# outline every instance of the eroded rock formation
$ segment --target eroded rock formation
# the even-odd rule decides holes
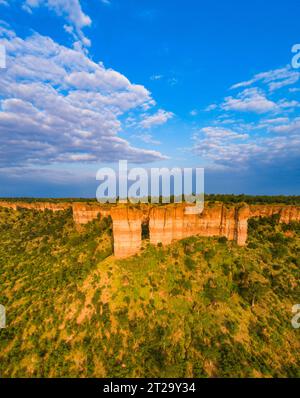
[[[161,243],[164,245],[169,244],[173,241],[196,235],[211,237],[214,236],[224,236],[231,240],[238,236],[237,228],[242,228],[243,224],[237,219],[238,215],[238,211],[235,207],[227,208],[222,205],[215,205],[212,207],[207,206],[201,215],[187,214],[185,205],[177,206],[159,207],[151,209],[150,214],[150,243],[155,244]]]
[[[123,258],[131,256],[140,251],[142,242],[142,224],[149,224],[149,231],[150,243],[155,245],[159,243],[166,245],[181,239],[196,235],[209,237],[216,236],[223,236],[230,240],[235,240],[240,247],[246,244],[248,233],[248,222],[250,218],[261,217],[269,217],[278,213],[280,222],[287,223],[294,221],[300,221],[300,207],[296,206],[264,205],[250,206],[241,204],[234,206],[227,206],[223,204],[207,204],[202,214],[198,215],[190,214],[186,210],[186,205],[178,205],[156,206],[148,205],[133,207],[122,205],[109,207],[98,204],[78,203],[57,203],[35,202],[31,203],[19,202],[14,203],[2,201],[0,207],[7,207],[16,210],[18,207],[43,211],[46,209],[54,211],[61,211],[72,207],[75,224],[85,224],[97,218],[111,216],[113,221],[114,251],[116,258]]]
[[[73,216],[74,222],[77,224],[86,224],[98,218],[98,216],[102,217],[106,217],[110,215],[110,210],[105,207],[101,207],[100,205],[94,204],[74,203],[72,204]]]
[[[123,208],[115,207],[111,209],[111,215],[113,222],[114,251],[115,256],[119,258],[124,258],[129,257],[139,252],[141,248],[142,238],[142,226],[143,214],[140,210],[136,209],[132,209],[127,207]]]
[[[55,212],[59,211],[63,211],[69,208],[70,208],[70,204],[66,203],[62,203],[40,202],[34,202],[30,203],[24,202],[9,202],[1,201],[0,203],[0,207],[10,208],[16,210],[19,208],[41,211],[49,210]]]

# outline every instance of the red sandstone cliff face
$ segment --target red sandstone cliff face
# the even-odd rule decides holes
[[[86,224],[91,221],[97,218],[100,213],[101,217],[106,217],[110,215],[110,209],[97,204],[77,203],[64,203],[32,202],[34,203],[18,202],[14,203],[2,201],[0,203],[0,207],[4,207],[9,208],[16,210],[19,208],[31,209],[39,211],[45,211],[46,209],[55,212],[59,211],[63,211],[69,208],[72,208],[74,222],[77,224]]]
[[[110,215],[110,210],[105,207],[106,208],[99,206],[101,205],[95,204],[74,203],[72,204],[73,216],[74,222],[77,224],[86,224],[96,219],[99,215],[102,217],[106,217]]]
[[[31,203],[21,202],[16,202],[14,203],[2,201],[1,203],[0,201],[0,207],[10,208],[16,210],[19,208],[30,209],[40,211],[45,211],[46,209],[55,212],[59,211],[63,211],[69,208],[70,208],[70,204],[66,203],[58,203],[36,202]]]
[[[139,252],[141,245],[141,225],[147,219],[149,223],[150,243],[157,245],[159,243],[167,245],[177,240],[192,236],[198,235],[210,237],[215,236],[224,236],[231,240],[236,240],[239,244],[244,245],[247,238],[247,227],[250,211],[248,207],[241,208],[241,209],[233,207],[227,208],[222,204],[204,208],[204,212],[200,215],[186,214],[186,205],[178,205],[150,207],[141,210],[137,209],[130,209],[126,207],[116,207],[111,209],[111,214],[113,221],[113,228],[115,256],[121,258],[128,257]]]
[[[297,206],[284,206],[280,205],[270,206],[262,206],[256,205],[258,206],[250,206],[250,218],[257,217],[269,217],[276,214],[280,215],[280,222],[285,223],[289,223],[292,221],[300,221],[300,208]]]
[[[0,207],[11,208],[15,210],[19,207],[43,211],[47,209],[54,211],[61,211],[72,207],[75,224],[85,224],[97,218],[99,214],[103,217],[112,216],[113,222],[114,248],[115,256],[121,258],[132,256],[140,251],[142,241],[142,222],[149,223],[150,242],[155,245],[159,243],[167,245],[177,240],[196,235],[209,237],[216,236],[223,236],[236,241],[238,245],[242,246],[246,244],[248,233],[248,219],[255,217],[267,217],[278,214],[282,223],[289,223],[293,221],[300,221],[300,207],[294,206],[277,206],[264,205],[250,206],[246,205],[228,206],[221,204],[207,205],[201,215],[187,214],[185,205],[153,206],[144,206],[140,208],[132,208],[124,206],[107,207],[97,204],[75,203],[23,203],[19,202],[13,203],[2,201]]]
[[[212,207],[206,207],[204,211],[201,215],[192,215],[185,213],[185,206],[159,207],[151,209],[150,214],[150,243],[155,244],[160,243],[164,244],[169,244],[173,241],[196,235],[211,237],[214,236],[224,236],[231,240],[237,238],[239,230],[242,231],[245,226],[245,222],[239,214],[237,208],[227,208],[223,205],[215,205]]]
[[[5,202],[0,202],[0,207],[5,208],[9,208],[15,210],[17,210],[17,205],[15,203]]]
[[[248,235],[248,219],[249,221],[251,211],[249,206],[244,206],[235,210],[235,220],[234,235],[233,239],[236,241],[239,246],[244,246],[246,243]]]
[[[141,226],[143,217],[143,212],[137,209],[131,209],[126,207],[122,208],[115,207],[111,209],[111,215],[113,222],[114,251],[115,256],[118,258],[124,258],[129,257],[139,252],[141,248],[142,237],[142,230]]]

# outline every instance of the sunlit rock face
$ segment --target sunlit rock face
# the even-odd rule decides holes
[[[98,218],[99,215],[101,215],[101,210],[100,206],[95,205],[91,205],[79,203],[74,203],[76,204],[72,204],[73,216],[74,222],[77,224],[86,224]]]
[[[223,204],[215,204],[206,206],[202,214],[189,214],[185,211],[186,205],[149,206],[148,208],[137,209],[121,208],[116,207],[111,210],[113,225],[115,256],[122,258],[130,256],[139,252],[141,245],[141,224],[147,219],[149,223],[150,243],[156,245],[160,243],[163,245],[168,245],[175,241],[194,236],[212,237],[216,236],[225,237],[229,240],[235,240],[239,246],[245,246],[248,235],[248,222],[250,218],[257,217],[269,217],[277,213],[280,218],[280,222],[288,223],[292,221],[300,221],[300,208],[295,206],[251,206],[245,205],[227,206]]]
[[[153,208],[150,212],[150,243],[155,244],[161,243],[164,245],[169,244],[173,241],[196,235],[209,237],[218,236],[223,236],[231,240],[239,238],[239,242],[244,242],[245,238],[244,234],[247,233],[247,216],[250,210],[246,209],[242,212],[237,208],[233,207],[226,208],[224,205],[216,205],[206,207],[201,215],[189,214],[185,211],[185,206],[181,205],[182,206],[164,207]]]
[[[283,223],[289,224],[290,222],[295,221],[300,222],[300,212],[299,208],[295,207],[286,207],[281,210],[280,217],[280,221]]]
[[[142,238],[142,228],[143,212],[137,209],[132,209],[127,207],[121,208],[116,207],[111,209],[111,215],[113,222],[114,251],[114,253],[117,258],[124,258],[129,257],[139,252],[141,248]]]
[[[1,203],[0,201],[0,207],[10,208],[16,210],[18,209],[16,208],[21,208],[34,210],[41,211],[49,210],[55,212],[59,211],[63,211],[69,208],[70,208],[70,204],[66,203],[61,203],[35,202],[31,203],[21,202],[14,202],[16,203],[2,201]]]
[[[175,241],[197,235],[205,237],[219,236],[236,241],[238,245],[245,246],[248,235],[248,222],[250,218],[269,217],[277,214],[281,223],[289,223],[293,221],[300,221],[300,207],[296,206],[274,205],[261,205],[249,206],[245,204],[232,205],[216,204],[207,204],[202,214],[192,214],[186,211],[186,205],[182,204],[159,206],[150,205],[134,206],[117,205],[109,207],[98,204],[82,203],[56,203],[36,202],[32,203],[18,202],[9,202],[1,201],[0,206],[13,209],[24,208],[42,211],[47,209],[53,211],[60,211],[72,208],[74,221],[77,225],[86,224],[98,218],[111,216],[113,221],[114,254],[118,258],[125,258],[139,253],[142,243],[142,224],[149,224],[149,233],[150,243],[155,245],[159,244],[168,245]]]

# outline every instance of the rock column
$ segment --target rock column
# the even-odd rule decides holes
[[[142,237],[142,224],[143,214],[140,210],[136,209],[126,208],[127,207],[121,208],[116,207],[111,210],[111,215],[113,222],[114,251],[115,256],[118,258],[124,258],[132,256],[136,254],[140,251],[141,247]]]

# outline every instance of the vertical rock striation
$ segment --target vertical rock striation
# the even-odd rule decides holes
[[[86,224],[99,216],[104,217],[111,215],[113,221],[114,251],[116,257],[121,258],[132,256],[140,251],[142,238],[142,224],[149,224],[150,242],[155,245],[159,243],[167,245],[177,240],[197,235],[206,237],[223,236],[230,240],[235,240],[240,247],[246,244],[248,233],[248,222],[249,218],[268,217],[278,214],[281,223],[289,223],[293,221],[300,221],[300,207],[296,206],[272,205],[259,205],[251,206],[244,204],[235,205],[213,204],[207,204],[202,214],[189,214],[184,204],[160,206],[142,206],[138,207],[116,206],[102,206],[98,204],[86,203],[57,203],[35,202],[31,203],[21,202],[9,202],[1,201],[0,206],[13,209],[24,208],[43,211],[47,209],[53,211],[61,211],[72,207],[75,224]]]
[[[184,205],[177,206],[161,207],[152,208],[150,212],[150,243],[155,244],[161,243],[165,245],[169,244],[173,241],[196,235],[209,237],[216,236],[226,236],[229,240],[238,239],[241,243],[246,238],[243,236],[245,228],[247,229],[247,223],[246,216],[249,211],[240,212],[239,208],[227,208],[221,204],[210,207],[206,207],[204,211],[201,215],[193,214],[188,214]]]
[[[143,212],[137,209],[125,207],[116,207],[111,209],[111,215],[113,222],[114,251],[115,256],[118,258],[124,258],[129,257],[139,252],[141,248],[142,238],[142,228]]]
[[[100,214],[101,216],[101,209],[99,206],[80,203],[75,203],[73,204],[72,205],[73,217],[75,224],[86,224],[96,219]]]

